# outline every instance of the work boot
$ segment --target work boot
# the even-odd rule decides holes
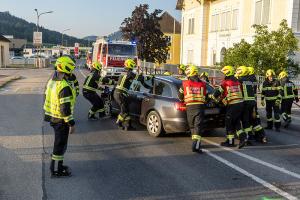
[[[68,166],[64,166],[63,163],[63,161],[58,161],[58,169],[57,171],[53,171],[51,175],[51,178],[67,177],[73,176],[72,175],[71,170]]]
[[[240,149],[247,145],[247,134],[245,133],[241,133],[239,136],[239,141],[240,139],[238,147]]]
[[[234,139],[226,139],[225,141],[220,143],[221,146],[230,147],[235,147]]]
[[[92,121],[95,121],[99,119],[99,118],[96,117],[95,114],[93,114],[89,113],[88,115],[88,119]]]
[[[192,152],[201,153],[202,153],[201,145],[201,141],[199,140],[193,140],[192,147]]]

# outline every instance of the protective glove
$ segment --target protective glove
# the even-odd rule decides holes
[[[261,100],[261,106],[264,107],[265,105],[265,100]]]
[[[297,97],[295,97],[296,104],[297,103],[299,102],[299,98]]]
[[[209,94],[208,97],[213,100],[213,101],[218,102],[217,100],[213,94]]]
[[[276,107],[277,106],[280,106],[281,104],[281,100],[279,99],[278,98],[275,102]]]

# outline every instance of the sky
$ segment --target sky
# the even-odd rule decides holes
[[[177,0],[53,0],[49,1],[41,0],[0,0],[0,12],[8,11],[13,15],[24,19],[30,22],[36,23],[37,19],[34,9],[38,9],[39,12],[54,11],[52,14],[42,15],[40,18],[40,25],[46,28],[60,32],[66,29],[71,29],[66,34],[81,38],[92,35],[100,36],[107,35],[118,30],[122,22],[125,18],[130,16],[136,5],[143,4],[149,4],[151,12],[155,9],[160,9],[164,11],[168,11],[174,17],[179,20],[181,15],[180,11],[175,10]]]

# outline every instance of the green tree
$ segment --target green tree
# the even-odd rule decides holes
[[[151,13],[148,12],[149,6],[146,4],[142,4],[137,6],[133,12],[131,17],[125,18],[120,28],[123,34],[123,37],[128,40],[133,40],[137,41],[138,56],[142,60],[146,60],[147,62],[151,62],[162,63],[166,62],[169,49],[169,43],[167,37],[166,38],[160,29],[159,19],[160,20],[159,14],[163,11],[156,9]]]
[[[243,40],[227,50],[225,54],[224,60],[224,64],[229,65],[238,66],[243,65],[254,66],[259,74],[263,75],[267,69],[271,68],[277,73],[283,70],[287,70],[295,75],[299,73],[299,65],[295,63],[290,59],[294,52],[298,50],[298,40],[294,35],[291,28],[289,28],[286,20],[283,20],[280,24],[278,30],[274,31],[270,31],[266,25],[252,25],[255,30],[254,42],[251,44],[249,44]]]

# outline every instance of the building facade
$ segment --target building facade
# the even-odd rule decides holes
[[[171,65],[179,64],[180,62],[180,56],[181,36],[181,24],[173,17],[167,12],[164,12],[161,17],[161,18],[160,22],[161,30],[164,34],[164,35],[168,37],[170,43],[169,50],[168,58],[166,62],[166,64],[173,64]]]
[[[268,26],[270,30],[276,30],[283,19],[287,20],[288,24],[293,30],[295,36],[300,38],[300,14],[299,10],[300,6],[299,0],[178,0],[176,8],[182,11],[181,58],[181,62],[185,64],[192,63],[199,66],[210,66],[223,61],[225,50],[244,39],[248,42],[253,42],[254,30],[252,27],[253,24],[263,24]]]
[[[9,47],[10,41],[6,38],[4,36],[0,35],[0,68],[2,67],[6,67],[9,63]]]

